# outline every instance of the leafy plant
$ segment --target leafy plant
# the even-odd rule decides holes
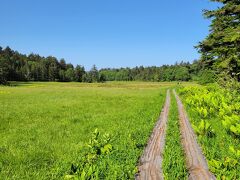
[[[240,117],[234,114],[230,116],[223,116],[223,118],[222,123],[225,129],[230,133],[231,133],[237,137],[239,137],[240,135]]]
[[[227,90],[220,89],[218,86],[208,86],[204,87],[187,87],[180,89],[180,94],[185,96],[185,101],[189,107],[193,108],[201,119],[205,120],[213,118],[217,118],[221,119],[223,126],[227,132],[235,137],[239,137],[240,133],[240,109],[239,105],[240,100],[238,92],[230,92]],[[198,124],[202,127],[194,127],[200,135],[201,134],[211,127],[208,123],[211,124],[211,120],[207,123],[201,122]]]
[[[219,160],[213,159],[212,159],[209,161],[208,162],[210,166],[210,168],[212,172],[221,174],[221,178],[224,179],[229,178],[233,179],[237,179],[237,174],[233,173],[230,172],[236,170],[237,172],[237,167],[239,167],[240,165],[240,150],[237,150],[233,147],[235,146],[230,146],[229,149],[229,151],[232,155],[232,157],[229,157],[229,156]]]
[[[208,164],[211,171],[216,175],[217,179],[239,179],[240,177],[239,173],[240,169],[240,161],[239,157],[240,153],[240,106],[240,98],[239,91],[234,89],[226,88],[222,88],[217,85],[213,84],[211,85],[196,87],[183,87],[179,89],[180,94],[186,107],[189,114],[192,125],[195,132],[198,136],[198,141],[201,145],[205,155],[208,160]]]
[[[71,166],[70,175],[65,176],[65,178],[73,178],[78,177],[81,179],[97,179],[99,174],[99,169],[98,169],[96,161],[102,157],[107,155],[110,154],[113,148],[111,144],[110,143],[110,138],[109,134],[105,133],[106,134],[101,135],[97,128],[95,129],[88,143],[80,148],[80,150],[79,157],[77,162],[72,164]]]
[[[192,125],[194,130],[195,130],[196,134],[200,136],[206,136],[211,137],[215,136],[215,133],[211,125],[205,120],[201,120],[199,124],[197,125],[199,126]]]

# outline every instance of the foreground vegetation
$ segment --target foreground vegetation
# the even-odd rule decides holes
[[[136,172],[139,158],[159,115],[164,102],[166,89],[174,86],[178,83],[111,82],[113,83],[95,83],[91,84],[77,83],[12,83],[12,86],[0,86],[1,123],[0,128],[0,179],[22,178],[29,179],[89,178],[100,179],[133,179]],[[207,159],[210,170],[220,179],[239,179],[240,163],[240,132],[239,128],[240,120],[240,106],[239,91],[223,89],[217,85],[199,86],[189,83],[183,83],[184,87],[179,87],[178,90],[185,105],[193,127],[199,142]],[[188,176],[184,161],[184,156],[180,141],[178,114],[175,98],[172,97],[166,139],[166,144],[163,157],[163,171],[166,179],[177,177],[184,179]]]
[[[198,141],[202,147],[205,156],[206,156],[210,170],[220,179],[240,179],[239,171],[240,173],[240,96],[238,90],[231,90],[223,89],[216,85],[211,85],[203,87],[189,87],[181,89],[179,91],[183,100],[185,104],[192,123],[193,128],[198,136]]]
[[[136,167],[140,156],[156,121],[157,120],[165,98],[166,87],[172,86],[174,83],[116,83],[94,84],[70,83],[16,83],[15,86],[0,87],[0,104],[1,108],[0,115],[1,119],[0,128],[0,179],[55,179],[72,177],[72,175],[87,178],[95,178],[114,179],[118,178],[123,179],[133,178],[136,171]]]

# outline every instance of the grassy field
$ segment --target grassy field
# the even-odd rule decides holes
[[[0,116],[1,120],[0,127],[0,179],[57,179],[66,177],[66,175],[73,173],[71,168],[72,164],[77,164],[82,161],[80,149],[84,144],[89,143],[93,131],[97,128],[103,138],[107,133],[110,134],[107,143],[111,145],[108,153],[97,154],[93,160],[96,165],[95,169],[79,170],[78,175],[85,176],[92,171],[100,178],[110,179],[119,178],[133,178],[136,171],[138,159],[141,154],[162,107],[165,99],[166,88],[171,87],[177,83],[169,83],[117,82],[98,84],[70,83],[47,83],[15,83],[15,86],[9,87],[0,87]]]

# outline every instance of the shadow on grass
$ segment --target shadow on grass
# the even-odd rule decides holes
[[[38,83],[36,82],[22,81],[9,81],[8,86],[20,86],[18,87],[24,86],[28,86]]]

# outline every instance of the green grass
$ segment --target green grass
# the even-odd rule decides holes
[[[167,125],[167,129],[165,142],[165,146],[163,156],[163,168],[164,178],[167,179],[187,179],[188,175],[185,163],[183,148],[181,144],[181,139],[178,114],[177,102],[171,91],[171,103],[169,113],[169,117]]]
[[[14,83],[14,86],[6,87],[0,86],[0,179],[60,179],[70,173],[71,165],[79,159],[79,151],[81,146],[87,143],[94,129],[98,128],[101,133],[109,133],[111,137],[110,143],[113,147],[112,152],[98,161],[99,169],[105,171],[100,173],[100,177],[107,179],[124,178],[133,178],[136,170],[136,165],[161,110],[165,97],[166,88],[176,83],[168,83],[118,82],[99,84],[69,83],[29,83]]]

